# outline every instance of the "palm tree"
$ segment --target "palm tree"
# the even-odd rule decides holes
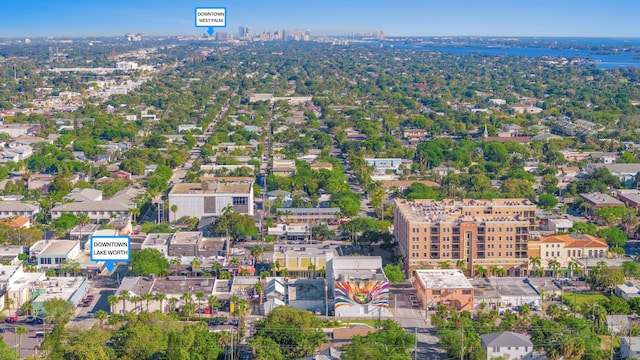
[[[175,203],[174,205],[171,205],[170,209],[174,214],[174,223],[178,222],[177,221],[177,215],[178,207]]]
[[[287,268],[283,268],[280,272],[280,275],[283,277],[288,277],[289,273],[289,272]]]
[[[146,311],[149,312],[149,302],[155,298],[155,297],[153,294],[149,293],[143,293],[141,297],[146,303]]]
[[[133,302],[134,307],[133,311],[135,312],[138,307],[138,303],[141,303],[142,301],[141,297],[137,296],[132,296],[130,300],[132,302]],[[141,309],[137,311],[140,313]]]
[[[493,265],[489,267],[488,271],[492,276],[496,276],[497,269],[499,269],[500,268],[496,265]]]
[[[175,258],[170,261],[170,266],[174,267],[175,271],[175,275],[179,274],[178,273],[178,269],[181,267],[182,263],[182,262],[180,258]]]
[[[480,265],[475,265],[474,268],[475,275],[481,277],[486,277],[488,273],[487,268],[484,267]]]
[[[308,267],[308,269],[311,275],[311,278],[315,278],[315,274],[316,266],[315,264],[310,264]]]
[[[28,331],[26,327],[22,326],[17,326],[15,329],[15,333],[18,337],[18,358],[21,358],[20,354],[21,350],[21,343],[22,335],[27,334]]]
[[[318,270],[318,276],[323,277],[325,277],[326,273],[326,268],[323,266],[322,268]]]
[[[254,260],[254,264],[257,263],[257,256],[258,258],[261,254],[262,256],[263,251],[262,247],[258,245],[256,245],[251,248],[251,254]]]
[[[568,277],[573,277],[575,270],[576,269],[580,266],[579,265],[576,261],[572,260],[570,260],[567,265]]]
[[[99,310],[94,313],[94,317],[99,320],[100,326],[101,330],[102,329],[104,321],[107,319],[108,315],[104,310]]]
[[[214,295],[210,295],[207,299],[208,305],[211,311],[211,316],[213,316],[213,310],[214,308],[217,309],[220,307],[220,303],[218,298]]]
[[[123,305],[123,314],[127,313],[126,312],[126,300],[127,302],[130,298],[130,292],[127,290],[123,290],[120,293],[120,297],[118,298],[122,301]]]
[[[160,309],[163,314],[164,314],[164,302],[167,298],[167,295],[163,293],[157,293],[154,295],[154,299],[158,301],[160,301]]]
[[[195,298],[196,298],[198,302],[198,306],[199,310],[201,308],[201,304],[202,300],[206,297],[204,293],[205,292],[199,291],[197,293],[196,291]]]
[[[638,224],[638,218],[635,209],[631,208],[625,208],[621,219],[621,223],[624,227],[627,233],[627,237],[631,239],[631,230],[635,228]]]
[[[281,264],[280,264],[279,260],[276,260],[272,267],[272,272],[275,268],[275,272],[279,272],[281,268]],[[272,275],[275,276],[275,275],[276,274]]]
[[[221,271],[218,278],[221,279],[231,279],[231,275],[230,272],[226,271]]]
[[[240,265],[240,260],[236,257],[235,256],[233,257],[229,260],[229,265],[231,265],[235,266]]]
[[[137,221],[138,216],[140,216],[140,210],[138,207],[134,207],[129,209],[128,210],[131,215],[132,215],[134,223],[136,221]]]
[[[175,311],[177,305],[179,301],[179,299],[175,297],[172,297],[167,300],[168,304],[169,303],[171,310],[171,311]]]
[[[534,267],[534,270],[540,267],[541,267],[541,258],[538,256],[534,256],[529,259],[529,264]]]
[[[184,303],[186,305],[191,304],[193,300],[193,297],[191,293],[187,292],[186,292],[182,294],[181,299]]]
[[[552,277],[555,277],[556,275],[557,270],[559,269],[561,265],[557,260],[553,259],[548,259],[547,262],[548,267],[551,268],[552,273]]]
[[[451,262],[447,260],[443,261],[441,261],[438,263],[438,267],[441,269],[450,269],[451,265]]]
[[[246,268],[242,268],[239,273],[240,276],[250,276],[251,274],[251,272]]]
[[[119,302],[119,298],[118,297],[114,295],[111,295],[107,297],[107,301],[110,306],[112,315],[114,312],[115,314],[115,305]]]
[[[201,263],[199,260],[195,259],[193,259],[190,264],[191,265],[191,269],[193,273],[194,277],[198,276],[197,275],[197,271],[201,268]]]
[[[90,220],[89,216],[85,213],[81,213],[77,216],[78,220],[78,225],[80,225],[80,241],[82,241],[82,237],[83,235],[82,233],[83,227],[89,224],[91,220]]]
[[[219,277],[220,271],[222,269],[222,265],[220,263],[216,262],[215,261],[212,265],[212,271],[213,269],[216,273],[216,277]]]
[[[467,265],[465,260],[461,259],[460,259],[456,261],[456,268],[459,270],[461,270],[466,273],[466,271]]]
[[[499,268],[495,269],[495,275],[499,277],[503,277],[506,276],[506,269],[501,267],[497,267]]]

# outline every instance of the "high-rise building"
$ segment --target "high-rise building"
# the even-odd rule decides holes
[[[417,269],[433,269],[442,267],[446,261],[452,268],[457,267],[458,260],[464,262],[463,268],[469,274],[474,274],[476,265],[488,269],[503,268],[506,276],[527,276],[529,233],[536,228],[536,205],[527,199],[461,200],[446,199],[441,201],[431,200],[396,200],[394,206],[394,234],[403,252],[406,256],[405,269],[409,277],[413,277],[413,271]]]

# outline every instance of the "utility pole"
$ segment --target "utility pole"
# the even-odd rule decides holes
[[[417,326],[414,330],[414,360],[417,360]]]
[[[461,322],[460,323],[461,344],[460,355],[460,360],[464,360],[464,339],[463,326]]]

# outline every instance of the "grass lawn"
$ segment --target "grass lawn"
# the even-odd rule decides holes
[[[597,292],[585,292],[583,293],[564,293],[564,297],[568,303],[572,305],[575,303],[579,305],[586,303],[593,303],[597,302],[601,300],[607,299],[607,297],[601,293]]]

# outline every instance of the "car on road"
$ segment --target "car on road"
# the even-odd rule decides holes
[[[5,333],[6,331],[6,329],[2,328],[0,328],[0,333]]]
[[[237,326],[238,324],[238,320],[232,320],[229,324],[233,326]]]
[[[18,321],[18,316],[16,315],[6,316],[5,321],[7,323],[14,323]]]
[[[34,316],[28,316],[24,321],[24,323],[30,324],[35,323],[36,319]]]

